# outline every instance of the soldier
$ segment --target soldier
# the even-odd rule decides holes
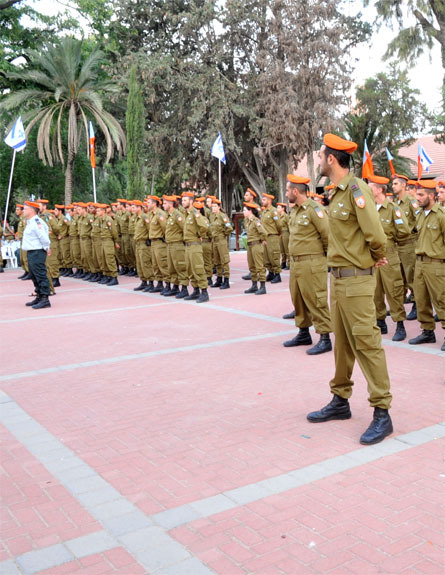
[[[70,249],[72,260],[73,267],[77,268],[76,269],[76,273],[68,273],[67,276],[71,276],[77,278],[83,274],[81,259],[80,242],[78,228],[78,222],[80,215],[80,208],[78,208],[77,203],[73,203],[73,208],[71,212],[71,218],[69,230],[70,244]]]
[[[126,275],[129,270],[129,260],[128,256],[129,248],[129,243],[128,222],[130,214],[126,207],[127,205],[127,199],[117,199],[118,204],[119,224],[120,231],[121,249],[120,249],[121,266],[118,275]]]
[[[208,284],[205,273],[201,238],[207,234],[209,224],[207,219],[203,216],[193,206],[193,192],[183,192],[182,203],[187,212],[187,216],[185,220],[183,234],[184,232],[185,251],[187,272],[194,290],[191,294],[186,296],[183,300],[196,300],[197,304],[209,301],[209,297],[207,288]]]
[[[163,195],[163,206],[164,210],[167,214],[167,218],[165,234],[165,240],[167,244],[167,257],[169,273],[170,290],[164,294],[166,297],[173,296],[177,299],[182,299],[189,295],[187,287],[188,285],[188,278],[186,269],[185,254],[185,248],[183,239],[184,217],[176,206],[177,201],[176,196],[169,196]]]
[[[265,280],[273,283],[277,283],[281,282],[280,248],[279,237],[282,227],[278,212],[272,205],[273,195],[264,193],[262,200],[263,209],[261,216],[261,221],[267,235],[266,244],[264,247],[264,256],[265,266],[268,270],[268,274]]]
[[[91,215],[88,212],[88,204],[79,202],[80,214],[78,221],[78,227],[80,243],[82,266],[83,273],[77,277],[87,281],[98,271],[93,271],[92,248],[91,235],[93,219]]]
[[[289,264],[289,216],[287,212],[287,204],[279,202],[277,204],[277,209],[282,225],[280,237],[281,268],[288,271],[290,267]]]
[[[443,207],[445,207],[445,180],[443,181],[439,181],[437,187],[437,202]]]
[[[70,250],[69,227],[69,221],[64,213],[66,207],[62,204],[55,204],[55,215],[58,220],[59,224],[59,262],[61,267],[60,272],[60,276],[66,276],[72,267]]]
[[[104,263],[102,249],[102,244],[101,219],[98,215],[98,203],[93,204],[94,212],[92,212],[93,219],[91,233],[91,239],[92,255],[95,266],[97,270],[88,281],[93,283],[101,281],[103,277]]]
[[[137,276],[136,267],[136,249],[134,237],[136,220],[137,216],[132,208],[132,203],[126,205],[129,207],[128,228],[128,235],[129,239],[128,246],[128,256],[127,260],[128,262],[129,270],[126,275],[133,277]]]
[[[299,329],[297,336],[282,345],[289,347],[312,344],[312,339],[308,328],[314,323],[316,332],[320,335],[320,340],[315,346],[305,352],[309,355],[318,355],[332,350],[332,344],[330,338],[331,322],[327,299],[327,265],[326,256],[328,245],[329,224],[324,208],[308,197],[310,178],[296,176],[292,174],[287,175],[286,197],[296,206],[292,209],[289,219],[289,231],[290,277],[289,286],[295,313],[295,324]]]
[[[46,263],[51,295],[55,294],[54,287],[60,287],[59,256],[59,242],[58,238],[59,234],[59,223],[56,217],[55,217],[47,210],[48,200],[44,199],[38,199],[39,207],[39,217],[47,224],[49,231],[49,236],[51,244],[51,248],[46,259]]]
[[[410,237],[410,229],[404,213],[398,206],[388,200],[385,195],[386,187],[389,182],[389,178],[375,175],[370,175],[368,181],[375,200],[379,218],[387,239],[385,253],[389,264],[376,268],[375,272],[376,278],[376,290],[374,298],[376,308],[377,324],[383,334],[387,334],[385,294],[388,301],[391,317],[397,326],[392,341],[403,341],[406,337],[406,331],[404,325],[406,314],[404,307],[404,285],[398,252],[396,246],[398,242],[403,242]]]
[[[247,253],[249,270],[252,281],[252,286],[243,292],[249,294],[262,295],[266,294],[266,269],[264,265],[264,250],[267,240],[267,234],[259,218],[259,206],[254,202],[244,202],[244,207],[243,212],[245,220],[245,229],[247,233]],[[258,287],[258,280],[260,283],[260,287]]]
[[[149,231],[150,221],[149,214],[143,211],[144,204],[139,200],[132,201],[132,213],[136,214],[134,239],[137,273],[142,282],[133,290],[138,291],[150,292],[154,291],[154,277],[152,261],[152,248],[149,236]]]
[[[257,204],[257,203],[258,201],[258,196],[256,192],[252,189],[251,188],[247,188],[244,194],[244,202],[247,203],[253,203]],[[247,280],[248,281],[252,280],[252,277],[250,271],[249,273],[243,276],[242,277],[243,280]],[[258,212],[259,214],[259,206],[257,205]]]
[[[117,274],[118,275],[115,253],[115,249],[119,249],[117,229],[114,221],[112,217],[106,213],[107,208],[107,204],[98,204],[97,212],[100,218],[103,263],[104,267],[103,276],[99,283],[109,286],[119,285],[118,284]]]
[[[16,209],[15,211],[16,215],[19,219],[17,231],[17,240],[22,241],[24,231],[26,224],[26,219],[23,212],[24,208],[24,204],[16,204]],[[25,272],[17,278],[23,280],[32,279],[30,274],[27,260],[27,252],[20,248],[20,263],[22,268]]]
[[[411,293],[407,299],[407,302],[413,302],[412,311],[407,315],[407,320],[413,320],[417,318],[417,310],[414,291],[413,290],[415,259],[415,249],[416,233],[415,228],[417,205],[416,200],[408,195],[406,188],[408,177],[394,173],[393,178],[393,191],[395,195],[395,202],[400,209],[404,212],[409,225],[411,234],[410,237],[402,241],[398,242],[397,247],[401,263],[401,267],[405,285],[405,294],[409,289]]]
[[[160,208],[161,198],[155,195],[149,195],[146,200],[149,216],[149,237],[151,244],[152,261],[154,278],[157,280],[157,285],[153,288],[152,293],[159,293],[162,295],[170,290],[169,277],[167,258],[167,246],[164,239],[166,224],[166,213]]]
[[[368,186],[349,172],[351,156],[358,145],[331,134],[325,134],[320,152],[320,174],[330,178],[334,185],[329,212],[330,229],[327,264],[331,267],[331,310],[335,339],[335,374],[329,385],[334,399],[319,411],[309,413],[307,419],[311,422],[324,422],[335,419],[350,419],[351,413],[348,400],[352,393],[353,382],[351,378],[355,361],[358,361],[368,383],[369,401],[374,410],[373,421],[360,439],[360,443],[367,445],[380,442],[393,431],[389,410],[391,402],[390,383],[385,356],[381,343],[381,333],[376,324],[376,315],[374,303],[375,283],[374,267],[387,264],[384,254],[386,238],[379,220],[372,194]]]
[[[416,196],[417,202],[421,209],[417,219],[416,227],[418,231],[418,236],[415,248],[416,258],[414,287],[418,309],[418,318],[423,332],[418,336],[409,340],[409,344],[416,345],[426,343],[435,343],[435,322],[433,312],[433,305],[436,310],[440,322],[445,330],[445,300],[444,296],[445,284],[445,212],[442,207],[435,203],[434,196],[436,185],[435,180],[420,180]],[[445,352],[445,340],[440,350]]]
[[[221,209],[221,200],[214,198],[212,201],[212,207],[213,217],[210,223],[210,230],[212,238],[213,261],[215,262],[217,279],[210,287],[218,287],[221,289],[229,289],[230,285],[229,281],[230,275],[230,256],[228,246],[228,238],[233,228],[228,217]]]
[[[205,273],[207,278],[208,286],[212,286],[213,262],[212,251],[212,247],[210,227],[209,227],[207,227],[207,231],[201,239],[202,245],[203,256]],[[198,210],[201,214],[207,221],[210,226],[210,222],[209,215],[213,220],[213,214],[211,211],[209,214],[208,209],[204,204],[205,199],[202,197],[197,197],[193,203],[193,207]]]

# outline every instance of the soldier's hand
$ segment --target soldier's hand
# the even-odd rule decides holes
[[[115,246],[116,249],[120,249],[120,245],[116,243]]]
[[[263,246],[266,246],[267,245],[267,241],[264,240],[262,243]]]
[[[384,257],[375,262],[375,267],[381,267],[389,263],[386,257]]]
[[[49,247],[47,251],[47,256],[51,256],[51,250]]]

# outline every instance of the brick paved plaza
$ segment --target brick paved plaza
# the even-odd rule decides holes
[[[210,302],[202,305],[133,291],[138,278],[120,278],[120,285],[112,288],[63,277],[50,309],[34,310],[25,306],[33,284],[17,280],[22,270],[8,270],[0,275],[1,331],[1,471],[2,523],[0,574],[173,575],[310,575],[444,574],[444,411],[445,353],[439,351],[444,337],[439,325],[436,344],[415,347],[390,341],[395,327],[391,320],[384,341],[392,384],[394,434],[376,446],[362,447],[358,440],[372,418],[363,375],[356,369],[351,420],[310,425],[305,415],[330,401],[328,383],[334,368],[333,353],[310,358],[303,348],[284,349],[282,342],[297,333],[292,321],[280,319],[291,308],[286,271],[281,284],[268,285],[268,296],[245,295],[246,254],[232,253],[231,290],[210,289]],[[409,338],[421,332],[417,322],[405,322]]]

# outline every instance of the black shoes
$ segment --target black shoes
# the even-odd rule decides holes
[[[224,290],[226,289],[230,289],[230,287],[229,278],[224,278],[223,282],[220,286],[220,289]]]
[[[273,278],[270,281],[271,284],[281,283],[281,277],[279,273],[278,274],[274,274]]]
[[[105,284],[108,286],[112,286],[119,285],[119,283],[117,277],[111,277],[109,281]]]
[[[165,296],[166,294],[170,292],[170,283],[165,283],[165,285],[163,289],[160,293],[161,296]]]
[[[292,339],[284,342],[283,345],[285,347],[291,347],[303,345],[312,345],[312,340],[311,336],[309,332],[309,328],[300,328],[298,334]]]
[[[144,290],[145,287],[147,287],[147,283],[144,279],[140,284],[140,285],[132,289],[135,291],[140,291]],[[121,275],[123,275],[122,273]]]
[[[352,418],[348,399],[342,398],[336,395],[333,395],[332,401],[320,410],[309,413],[307,416],[308,421],[316,423],[319,422],[324,422],[332,420],[344,420]]]
[[[253,281],[251,287],[244,291],[245,295],[246,294],[256,293],[256,292],[258,289],[258,285],[256,281],[254,283]]]
[[[199,288],[197,287],[195,287],[193,293],[184,297],[184,300],[196,300],[199,298],[200,294]]]
[[[388,330],[386,322],[384,319],[382,320],[377,319],[377,325],[380,329],[382,335],[388,333]]]
[[[403,321],[398,321],[397,324],[396,330],[393,337],[392,336],[392,341],[402,341],[407,338],[406,337],[406,332]]]
[[[26,303],[25,302],[25,306],[30,307],[34,306],[36,304],[40,301],[41,297],[42,296],[37,295],[34,300],[30,301]]]
[[[253,278],[251,278],[251,274],[250,272],[246,275],[242,276],[242,279],[245,280],[249,281]]]
[[[308,350],[306,350],[306,354],[311,355],[317,355],[328,352],[332,351],[332,345],[329,333],[325,333],[320,335],[320,340],[315,346]]]
[[[424,329],[420,335],[416,337],[409,340],[409,344],[414,345],[422,344],[427,343],[435,343],[436,341],[434,330],[428,330]]]
[[[393,425],[388,410],[383,408],[375,407],[374,412],[373,419],[367,430],[363,433],[360,439],[360,443],[364,445],[370,445],[378,443],[393,432]]]
[[[207,289],[203,289],[202,288],[201,293],[197,299],[196,298],[196,303],[203,303],[209,301],[209,297]]]
[[[39,298],[39,301],[33,305],[32,306],[33,309],[41,309],[49,307],[51,307],[51,304],[49,300],[48,296],[41,296],[41,298]]]
[[[31,274],[28,272],[20,279],[25,280],[31,280],[32,278],[31,279]]]
[[[260,282],[260,287],[255,293],[255,295],[262,295],[266,294],[266,288],[265,286],[266,282]]]
[[[153,290],[151,290],[151,293],[161,293],[163,291],[164,287],[163,282],[159,282],[159,280],[156,286],[155,286]]]
[[[179,287],[178,285],[174,285],[172,284],[170,289],[162,295],[166,296],[164,297],[176,296],[179,292]]]
[[[271,281],[274,277],[275,274],[273,272],[269,271],[266,277],[266,282],[267,282]]]
[[[223,282],[223,278],[221,276],[217,276],[217,278],[214,283],[210,283],[209,286],[210,287],[215,287],[213,288],[220,287],[221,287]]]
[[[149,281],[146,287],[144,287],[142,291],[144,292],[151,293],[154,289],[154,283],[153,281]]]
[[[417,318],[417,307],[415,302],[414,302],[411,310],[406,319],[409,321],[416,320]]]
[[[183,299],[187,297],[189,295],[188,292],[187,286],[182,285],[184,286],[181,287],[181,291],[180,291],[176,294],[175,299]]]
[[[284,320],[285,319],[294,319],[295,317],[295,310],[292,311],[292,312],[285,314],[282,316]]]

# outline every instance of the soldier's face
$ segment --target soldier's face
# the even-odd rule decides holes
[[[323,176],[329,176],[330,170],[329,164],[328,163],[328,159],[326,156],[326,147],[323,145],[320,150],[319,154],[320,164],[320,175]]]
[[[398,195],[405,190],[406,186],[406,185],[403,180],[397,178],[393,180],[393,190],[396,195]]]
[[[443,186],[439,186],[438,189],[438,200],[441,202],[445,202],[445,187]]]
[[[243,210],[243,214],[245,218],[250,219],[252,215],[252,212],[246,207],[244,207]]]
[[[211,207],[213,213],[218,213],[220,208],[218,204],[212,204]]]
[[[431,190],[431,194],[430,192],[424,189],[418,189],[416,193],[416,199],[420,207],[428,209],[429,207],[433,205],[434,201],[434,194]]]
[[[246,191],[244,197],[244,201],[247,202],[251,202],[253,201],[253,197],[251,193],[248,191]]]
[[[206,205],[208,208],[212,208],[213,207],[212,204],[212,200],[211,198],[207,198],[206,201]]]
[[[187,197],[189,196],[184,196],[182,199],[182,206],[186,209],[188,209],[190,207],[191,203],[191,198]]]
[[[285,194],[289,201],[289,202],[294,203],[296,202],[296,189],[289,183],[291,182],[287,182],[286,188],[286,192]]]

